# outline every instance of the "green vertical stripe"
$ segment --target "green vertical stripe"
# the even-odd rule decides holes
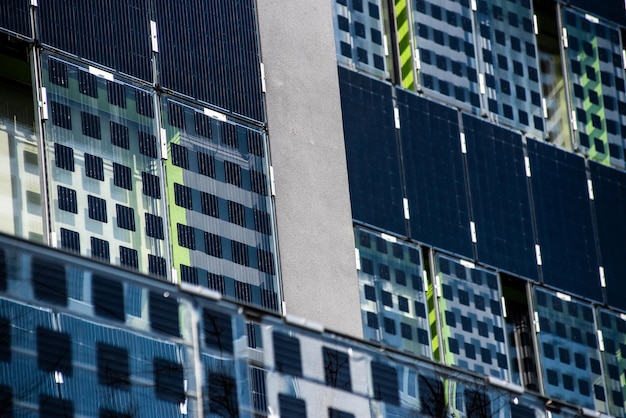
[[[186,209],[178,206],[175,203],[174,182],[184,186],[184,173],[183,169],[172,164],[171,159],[171,152],[170,157],[165,162],[167,183],[166,200],[167,198],[170,220],[170,232],[172,251],[172,263],[174,268],[180,273],[180,263],[191,267],[190,254],[190,250],[179,245],[178,238],[177,223],[187,225],[186,214]],[[168,142],[168,145],[172,143],[180,143],[180,132],[176,132]],[[168,147],[168,152],[171,151],[169,146]],[[178,279],[180,282],[180,274]]]
[[[395,0],[395,13],[397,32],[398,47],[401,73],[401,86],[407,89],[415,89],[415,84],[413,64],[413,54],[411,46],[411,39],[409,15],[406,0]]]

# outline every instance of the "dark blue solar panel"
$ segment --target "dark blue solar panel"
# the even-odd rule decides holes
[[[425,243],[473,258],[467,193],[459,135],[458,116],[457,111],[407,92],[398,90],[397,96],[401,125],[401,144],[410,214],[410,233],[411,237]]]
[[[589,165],[591,177],[593,183],[595,216],[596,220],[602,264],[604,268],[607,287],[607,301],[609,305],[622,309],[626,309],[626,301],[622,291],[626,282],[626,263],[624,263],[624,250],[626,246],[626,173],[599,164],[591,161]]]
[[[476,224],[478,260],[522,276],[536,280],[538,276],[535,253],[530,204],[525,170],[522,140],[520,135],[483,120],[464,114],[463,125],[466,138],[468,171],[473,218]]]
[[[149,0],[131,0],[120,2],[89,0],[67,0],[62,2],[48,1],[40,1],[38,7],[39,13],[40,35],[42,43],[55,47],[122,72],[152,82],[150,27],[150,11]]]
[[[626,25],[626,17],[625,6],[623,0],[604,0],[600,1],[578,0],[570,0],[566,3],[580,8],[595,15],[615,22],[621,25]]]
[[[349,181],[353,219],[404,235],[406,233],[402,200],[403,196],[393,111],[392,92],[390,85],[339,67],[339,76]]]
[[[221,0],[208,2],[200,0],[186,0],[173,2],[168,0],[154,0],[159,38],[159,51],[158,58],[160,83],[164,87],[193,97],[256,120],[263,121],[264,115],[261,86],[259,48],[255,4],[254,0]]]
[[[31,29],[29,8],[30,2],[29,0],[3,0],[0,4],[0,28],[29,37],[31,36]]]
[[[546,144],[528,139],[528,154],[530,161],[532,176],[531,180],[539,244],[541,245],[543,279],[545,283],[578,295],[595,300],[601,300],[599,273],[588,193],[584,159],[576,155]]]

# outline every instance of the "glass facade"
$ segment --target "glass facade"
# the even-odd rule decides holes
[[[602,22],[594,16],[563,8],[562,13],[563,30],[566,37],[566,62],[572,108],[571,111],[578,145],[590,158],[601,163],[621,168],[625,167],[624,149],[622,129],[626,121],[626,90],[621,38],[619,29],[612,25]]]
[[[0,135],[4,140],[0,156],[10,170],[3,170],[0,191],[9,212],[0,220],[0,231],[22,237],[169,281],[183,281],[219,292],[228,297],[274,311],[282,309],[272,196],[270,188],[268,138],[264,120],[260,58],[253,3],[245,1],[219,5],[255,21],[247,28],[222,22],[199,30],[226,30],[237,34],[245,45],[239,54],[229,55],[228,68],[242,78],[228,78],[229,87],[219,97],[206,67],[197,62],[195,78],[213,86],[208,96],[196,94],[197,84],[167,78],[178,72],[167,62],[176,43],[167,27],[171,22],[151,21],[151,2],[141,0],[127,4],[102,4],[88,12],[81,3],[49,4],[25,9],[39,25],[42,48],[33,48],[12,32],[12,22],[6,24],[10,39],[0,45],[0,56],[7,65],[0,70]],[[87,16],[111,16],[118,31],[106,32],[100,21],[89,26],[100,39],[108,39],[111,49],[94,49],[78,20]],[[127,48],[118,47],[124,34],[135,41]],[[77,28],[71,35],[58,26],[59,22]],[[162,52],[159,56],[158,28],[163,29]],[[20,18],[16,4],[10,3],[12,17]],[[194,10],[191,0],[180,8]],[[166,13],[159,5],[157,14]],[[160,83],[173,90],[164,91]]]
[[[406,243],[386,234],[379,234],[357,227],[355,233],[359,264],[358,270],[362,317],[364,325],[364,338],[392,346],[419,356],[430,358],[432,353],[426,292],[427,287],[423,271],[423,264],[420,247]]]
[[[0,220],[0,416],[159,417],[163,416],[224,417],[524,417],[625,416],[626,316],[623,296],[626,191],[624,144],[626,106],[623,4],[616,0],[586,6],[582,1],[498,0],[334,0],[332,9],[338,76],[352,214],[363,340],[335,334],[314,323],[287,315],[283,307],[257,8],[255,0],[184,1],[144,0],[102,2],[6,0],[0,7],[0,158],[0,196],[4,210]]]
[[[622,38],[623,5],[613,5],[615,17],[602,7],[523,0],[485,0],[450,2],[398,0],[382,5],[391,52],[387,75],[365,70],[346,60],[351,26],[340,15],[361,2],[335,1],[335,28],[341,93],[364,335],[369,340],[483,376],[514,391],[540,393],[561,406],[548,406],[550,416],[570,416],[561,404],[577,405],[582,415],[603,414],[622,416],[624,407],[618,336],[622,327],[617,284],[624,282],[615,248],[621,248],[622,214],[615,212],[623,197],[623,155],[621,110],[624,73]],[[499,410],[484,393],[439,377],[411,387],[425,400],[424,387],[429,387],[430,411],[418,402],[413,406],[427,416],[441,416],[443,411],[458,411],[461,416],[496,416]],[[420,255],[418,263],[401,267],[391,251],[398,246]],[[429,346],[412,347],[408,338],[411,319],[430,340]],[[410,271],[418,278],[409,292],[424,299],[414,310],[403,286],[405,273]],[[507,416],[537,416],[530,404],[520,403],[507,410]],[[388,416],[399,401],[380,386],[386,410],[372,409]],[[386,369],[385,362],[372,368],[372,384]]]
[[[437,254],[435,259],[436,271],[436,291],[438,311],[440,318],[444,363],[454,365],[485,375],[507,380],[511,379],[507,348],[502,294],[500,289],[498,277],[495,273],[475,267],[469,264]]]
[[[43,66],[43,80],[47,93],[49,117],[45,124],[46,150],[50,194],[51,228],[59,247],[74,252],[163,277],[168,277],[167,249],[164,233],[164,202],[162,198],[161,183],[163,176],[157,139],[159,135],[155,112],[155,97],[151,92],[110,77],[105,78],[94,74],[94,70],[62,60],[50,54],[44,54],[42,58]]]
[[[239,124],[209,117],[204,109],[185,105],[168,96],[163,105],[164,122],[169,157],[165,164],[167,173],[167,201],[171,202],[169,209],[169,221],[173,252],[173,263],[183,281],[210,288],[244,303],[253,304],[278,312],[280,298],[278,278],[265,136],[264,132]]]
[[[0,406],[3,416],[56,416],[207,416],[244,416],[271,417],[279,410],[282,416],[316,417],[339,416],[438,416],[445,415],[548,418],[543,399],[477,375],[434,363],[428,359],[397,351],[380,351],[381,347],[324,331],[290,324],[278,316],[219,300],[209,300],[196,294],[187,286],[178,287],[90,260],[0,235],[0,267],[3,273],[0,283],[0,384],[2,395]],[[604,318],[605,348],[610,351],[610,339],[618,344],[625,334]],[[574,417],[578,411],[562,405],[559,416]],[[614,314],[603,310],[598,314],[617,319]],[[471,277],[490,278],[485,271]]]

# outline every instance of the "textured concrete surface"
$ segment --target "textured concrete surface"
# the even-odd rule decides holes
[[[322,323],[327,329],[362,337],[362,329],[347,176],[332,22],[332,0],[315,1],[293,0],[258,0],[259,27],[267,90],[266,99],[271,155],[275,176],[277,221],[284,295],[287,313],[300,316]]]

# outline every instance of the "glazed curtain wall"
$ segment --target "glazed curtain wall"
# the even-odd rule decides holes
[[[499,417],[548,417],[544,398],[508,390],[483,378],[406,354],[332,334],[306,321],[297,326],[275,315],[190,293],[191,288],[158,282],[137,274],[0,234],[0,410],[3,416],[114,416],[155,417],[269,416],[328,417],[394,416],[439,416],[443,413]],[[546,342],[559,351],[560,346],[572,352],[572,362],[586,341],[565,345],[560,338],[558,322],[564,320],[574,331],[596,315],[600,318],[607,353],[602,359],[610,375],[623,373],[624,363],[611,354],[625,343],[624,319],[602,309],[595,311],[576,302],[567,303],[548,293],[545,298],[537,294],[539,315],[556,323],[556,333],[551,333],[545,320],[542,324]],[[447,257],[437,261],[445,284],[453,286],[455,295],[463,288],[469,290],[461,276],[467,271]],[[388,246],[387,256],[397,260],[396,270],[423,264],[414,248]],[[483,294],[495,291],[488,272],[471,273],[474,292]],[[579,411],[562,404],[559,416],[574,417]],[[614,397],[622,393],[619,379],[611,381]],[[600,362],[597,350],[585,349],[585,356]],[[382,247],[374,235],[369,241],[380,255]],[[594,372],[578,370],[577,382]],[[595,382],[600,389],[592,389],[592,397],[603,393],[600,380]],[[483,286],[475,285],[480,278],[484,279]],[[593,325],[586,325],[585,331],[593,331]]]
[[[0,53],[7,64],[0,75],[10,80],[2,84],[2,95],[11,96],[18,80],[25,85],[7,114],[0,113],[0,136],[7,139],[0,153],[9,170],[4,173],[0,195],[9,203],[0,230],[171,281],[185,281],[273,311],[280,311],[280,291],[264,105],[262,71],[254,1],[177,2],[175,7],[168,2],[138,0],[129,2],[19,1],[3,4],[0,31],[9,35]],[[26,108],[29,117],[16,114]]]
[[[337,59],[340,64],[394,84],[523,132],[531,137],[552,142],[566,149],[575,151],[603,164],[621,168],[625,167],[623,132],[625,128],[626,97],[622,32],[626,13],[620,1],[607,1],[598,6],[582,1],[569,2],[518,0],[485,0],[449,2],[422,0],[369,1],[335,0],[334,4],[336,49]]]
[[[265,120],[262,91],[260,50],[258,39],[255,4],[253,0],[206,2],[190,0],[174,4],[159,0],[134,0],[126,2],[69,1],[60,2],[48,0],[33,2],[29,0],[10,0],[0,5],[0,30],[18,37],[31,40],[36,39],[46,46],[101,65],[111,70],[212,105],[254,121],[261,122]],[[37,24],[33,29],[31,16]]]
[[[622,263],[618,248],[619,237],[609,236],[607,227],[624,229],[625,217],[605,214],[623,194],[618,181],[622,173],[499,126],[355,72],[340,68],[339,72],[344,118],[344,128],[354,221],[482,263],[489,266],[599,302],[609,302],[616,308],[625,309],[626,305],[615,298],[608,300],[605,295],[618,294],[622,280],[618,270]],[[371,129],[362,129],[360,115],[369,108],[376,109],[381,116]],[[394,124],[394,106],[397,117]]]
[[[246,303],[255,304],[273,310],[280,309],[265,134],[262,130],[225,117],[202,106],[189,104],[172,96],[157,96],[153,91],[125,81],[122,77],[97,76],[92,68],[46,53],[42,56],[43,80],[47,93],[49,119],[45,121],[46,162],[51,215],[50,228],[61,248],[164,278],[177,279],[170,270],[175,268],[178,279],[218,291]]]

